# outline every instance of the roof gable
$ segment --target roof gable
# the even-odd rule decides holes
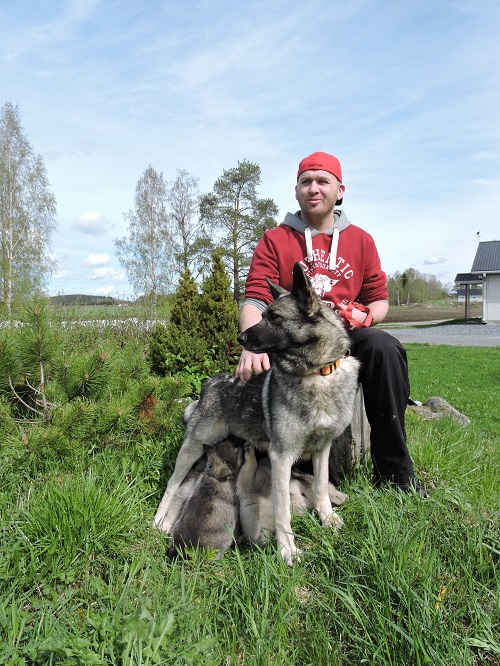
[[[479,271],[484,272],[500,272],[500,241],[486,241],[481,243],[480,241],[472,267],[471,272]]]

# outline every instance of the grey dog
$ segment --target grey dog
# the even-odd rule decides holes
[[[267,450],[271,461],[272,501],[276,538],[281,557],[290,565],[300,557],[291,528],[290,480],[292,464],[304,454],[311,455],[314,475],[314,505],[323,526],[339,527],[344,523],[333,510],[328,492],[328,458],[332,439],[339,436],[351,422],[358,379],[359,361],[348,355],[349,337],[339,317],[320,301],[300,264],[296,263],[293,270],[293,285],[291,293],[268,281],[274,301],[266,308],[261,321],[240,334],[238,339],[244,348],[255,353],[268,353],[272,369],[243,382],[227,374],[214,375],[203,387],[199,401],[191,408],[184,441],[178,454],[174,470],[154,518],[154,524],[168,533],[173,525],[169,517],[169,507],[180,485],[197,459],[203,455],[203,444],[212,445],[231,434],[238,436],[262,450]]]

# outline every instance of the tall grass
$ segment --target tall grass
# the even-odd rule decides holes
[[[0,664],[107,664],[298,665],[491,665],[500,663],[498,620],[499,494],[499,415],[500,349],[408,346],[413,398],[423,401],[439,394],[472,420],[467,428],[448,420],[426,422],[409,412],[407,422],[409,445],[419,474],[430,490],[430,499],[370,487],[371,470],[361,468],[341,486],[350,498],[340,511],[347,525],[340,533],[322,529],[314,515],[294,517],[294,531],[305,557],[291,570],[277,558],[274,543],[258,550],[230,549],[221,561],[194,560],[169,563],[164,537],[149,526],[168,474],[158,474],[164,460],[171,469],[176,451],[166,451],[162,441],[144,440],[121,450],[105,449],[92,456],[80,473],[47,473],[29,482],[11,472],[0,489],[1,525],[0,556]]]

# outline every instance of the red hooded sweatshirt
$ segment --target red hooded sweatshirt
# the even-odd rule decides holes
[[[299,214],[288,213],[283,223],[265,233],[255,249],[246,283],[244,304],[251,303],[263,311],[272,299],[265,277],[290,291],[293,283],[292,271],[295,262],[299,261],[318,295],[327,306],[333,307],[340,302],[354,301],[367,305],[375,301],[388,299],[386,274],[382,271],[379,257],[373,238],[360,228],[350,223],[343,211],[336,210],[334,226],[326,232],[319,232],[305,225]]]

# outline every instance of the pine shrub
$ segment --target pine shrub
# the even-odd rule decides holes
[[[144,352],[144,345],[139,345],[135,339],[128,342],[100,337],[95,338],[92,352],[71,345],[72,327],[64,329],[55,325],[44,307],[29,308],[22,326],[16,329],[0,331],[0,465],[4,472],[30,477],[48,470],[74,470],[86,465],[90,455],[110,447],[117,449],[132,446],[146,437],[167,438],[169,431],[181,423],[186,394],[191,391],[191,384],[177,378],[152,376]]]

